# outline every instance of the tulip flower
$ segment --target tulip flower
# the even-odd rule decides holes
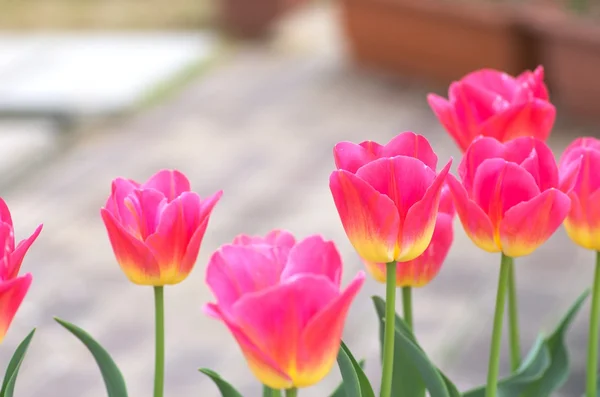
[[[448,185],[453,196],[458,215],[467,234],[476,245],[489,252],[500,252],[509,257],[518,257],[530,254],[550,237],[562,223],[569,211],[571,201],[567,194],[572,188],[578,168],[571,169],[570,173],[559,180],[558,169],[552,152],[546,144],[534,137],[521,137],[503,144],[494,138],[484,137],[475,140],[466,152],[459,166],[459,174],[462,180],[462,184],[451,174],[448,178]]]
[[[344,291],[340,290],[342,262],[334,243],[315,234],[297,243],[292,235],[282,231],[274,231],[265,238],[239,237],[231,244],[224,245],[212,255],[208,265],[206,280],[216,298],[216,302],[205,305],[205,313],[222,321],[233,335],[240,347],[252,372],[263,384],[274,389],[288,389],[311,386],[326,376],[336,361],[345,320],[350,305],[364,281],[364,273],[359,273]]]
[[[411,132],[406,132],[397,136],[384,146],[368,141],[358,145],[348,142],[338,143],[334,149],[334,156],[338,169],[330,175],[330,188],[346,234],[357,252],[365,261],[377,263],[402,262],[410,261],[421,255],[429,245],[434,231],[442,187],[451,164],[451,160],[438,175],[436,173],[437,157],[426,139]]]
[[[29,288],[32,281],[32,277],[30,273],[20,276],[18,274],[25,255],[33,243],[37,238],[41,231],[43,225],[39,225],[31,236],[15,245],[14,229],[10,212],[4,200],[0,199],[0,247],[3,247],[0,258],[0,342],[3,340],[11,323]]]
[[[544,141],[548,138],[555,120],[556,109],[549,101],[548,91],[544,83],[544,69],[540,66],[533,72],[527,71],[516,77],[492,69],[484,69],[470,73],[461,80],[450,85],[448,100],[434,94],[428,95],[428,101],[432,109],[444,127],[464,152],[475,138],[479,136],[493,137],[503,143],[518,137],[532,136]]]
[[[190,182],[181,172],[164,170],[155,174],[144,184],[121,178],[114,180],[112,184],[112,192],[101,212],[115,256],[124,273],[134,284],[160,286],[179,283],[189,275],[195,263],[211,212],[222,194],[221,190],[203,201],[198,194],[190,191]]]
[[[581,165],[574,188],[569,194],[571,201],[571,208],[564,224],[569,237],[577,244],[587,249],[600,251],[600,174],[593,173],[600,169],[600,140],[590,137],[583,137],[575,140],[564,152],[559,163],[559,170],[562,178],[569,178],[573,169]]]
[[[454,208],[451,195],[447,187],[443,187],[439,210],[437,217],[434,232],[430,244],[422,255],[408,262],[398,263],[396,270],[396,287],[421,287],[426,285],[438,274],[445,259],[450,249],[453,239],[453,230]],[[386,263],[379,263],[365,262],[367,269],[376,281],[383,283],[386,281]]]

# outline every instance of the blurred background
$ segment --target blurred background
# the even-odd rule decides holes
[[[331,149],[337,141],[388,140],[401,131],[411,130],[428,137],[443,164],[453,155],[455,168],[461,155],[426,104],[427,92],[445,93],[449,82],[480,67],[495,67],[515,74],[543,63],[560,116],[550,142],[558,154],[579,134],[594,134],[600,101],[600,38],[595,11],[584,2],[529,1],[517,4],[485,1],[455,2],[440,0],[347,0],[329,1],[289,0],[4,0],[0,7],[0,188],[13,213],[18,239],[28,236],[40,222],[45,228],[25,259],[23,269],[34,274],[34,283],[0,350],[4,363],[31,327],[39,327],[17,383],[17,396],[99,397],[105,395],[100,374],[86,348],[51,320],[55,315],[85,328],[110,351],[127,379],[131,396],[150,396],[153,376],[153,290],[129,283],[116,264],[98,211],[109,194],[111,180],[119,176],[143,180],[161,168],[178,168],[190,177],[194,190],[205,196],[223,188],[225,194],[213,213],[195,271],[184,283],[166,290],[167,396],[218,396],[216,388],[196,368],[212,367],[248,396],[259,396],[260,387],[250,374],[236,344],[223,325],[203,315],[200,307],[213,298],[203,281],[208,255],[240,233],[263,234],[274,228],[287,228],[299,237],[318,232],[337,242],[345,262],[345,282],[362,268],[343,231],[328,188],[328,175],[334,167]],[[457,219],[455,244],[440,274],[429,286],[414,292],[416,332],[426,351],[462,389],[484,383],[499,258],[479,250],[467,239]],[[548,331],[592,279],[593,254],[573,246],[562,229],[532,256],[516,261],[524,351],[530,347],[539,329]],[[367,359],[366,371],[378,385],[379,372],[376,318],[369,296],[384,293],[384,287],[369,279],[351,310],[344,338],[357,357]],[[583,391],[588,308],[586,304],[569,333],[573,372],[560,397],[580,396]],[[336,368],[324,382],[300,394],[323,397],[338,384],[339,376]]]

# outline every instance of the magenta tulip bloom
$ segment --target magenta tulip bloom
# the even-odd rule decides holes
[[[501,142],[506,142],[518,137],[532,136],[544,141],[548,138],[555,120],[556,109],[549,101],[548,91],[544,83],[544,69],[540,66],[533,72],[527,71],[515,78],[505,73],[489,69],[483,69],[469,74],[459,81],[450,84],[448,100],[434,94],[428,95],[428,101],[435,114],[463,152],[467,149],[473,140],[479,136],[493,137]]]
[[[204,308],[208,314],[224,322],[237,341],[254,375],[264,384],[275,389],[310,386],[320,381],[330,371],[336,360],[346,316],[351,303],[364,281],[364,273],[359,273],[345,290],[340,290],[342,262],[334,243],[315,235],[296,243],[293,236],[287,232],[275,231],[263,238],[240,236],[232,244],[224,245],[211,257],[207,270],[207,281],[218,302],[209,304]]]
[[[195,264],[211,212],[222,194],[221,190],[203,201],[198,194],[191,192],[188,179],[181,172],[164,170],[154,175],[144,184],[121,178],[114,180],[112,184],[112,192],[101,212],[117,261],[128,278],[136,284],[158,286],[179,283],[187,277]]]

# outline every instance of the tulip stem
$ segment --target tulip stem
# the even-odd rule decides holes
[[[587,371],[586,378],[587,382],[586,391],[586,397],[596,397],[597,393],[597,376],[598,348],[600,324],[600,252],[597,252],[596,257],[596,262],[591,307],[589,333]]]
[[[396,291],[396,262],[393,261],[386,264],[386,304],[383,353],[383,365],[380,397],[390,397],[391,393],[393,376],[394,342],[395,338],[395,317],[396,313],[395,309]]]
[[[298,393],[298,389],[296,388],[290,388],[285,391],[285,397],[297,397]]]
[[[402,287],[402,296],[403,312],[404,320],[412,332],[413,328],[413,322],[412,299],[412,287]]]
[[[156,340],[155,351],[155,367],[154,390],[154,397],[163,397],[164,389],[164,286],[154,286],[155,308],[155,336]]]
[[[506,256],[502,253],[503,258],[510,266],[510,271],[508,287],[508,310],[509,334],[510,356],[511,369],[513,373],[519,368],[521,359],[520,348],[519,326],[518,321],[518,307],[516,290],[514,262],[513,258]]]
[[[265,385],[263,387],[263,397],[281,397],[281,391],[277,389],[273,389]]]
[[[487,384],[485,397],[496,397],[500,359],[500,354],[504,309],[506,305],[506,293],[510,278],[511,258],[506,256],[502,255],[496,302],[492,336],[489,361]]]

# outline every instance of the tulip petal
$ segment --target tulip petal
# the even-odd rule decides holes
[[[553,152],[544,142],[532,137],[523,137],[512,140],[505,144],[506,155],[504,157],[505,159],[519,164],[532,175],[541,191],[558,187],[559,179],[558,170]]]
[[[295,382],[299,387],[313,385],[318,382],[328,374],[335,362],[338,351],[347,314],[351,304],[365,281],[365,276],[363,272],[359,272],[345,290],[309,321],[300,338],[300,345],[297,363],[297,378]]]
[[[125,230],[117,221],[112,213],[103,208],[101,211],[101,215],[108,233],[109,239],[118,262],[124,272],[131,281],[137,284],[144,285],[159,285],[160,277],[160,270],[157,262],[152,253],[145,244],[137,239]]]
[[[164,194],[168,201],[170,202],[185,192],[189,192],[191,189],[189,181],[184,174],[176,170],[161,170],[150,178],[147,182],[142,185],[142,189],[154,189]]]
[[[453,200],[452,195],[447,184],[444,184],[441,191],[439,208],[439,212],[447,214],[453,217],[455,213],[455,209]]]
[[[260,382],[274,389],[287,389],[293,387],[292,379],[280,368],[276,362],[257,347],[248,337],[241,328],[232,321],[226,314],[221,311],[217,305],[211,304],[207,304],[207,311],[224,322],[231,332],[241,349],[248,363],[250,369]]]
[[[429,142],[424,136],[416,134],[413,132],[408,131],[399,134],[388,143],[380,149],[380,153],[378,157],[393,157],[401,155],[418,159],[430,168],[435,171],[437,167],[437,163],[438,159]]]
[[[518,87],[517,81],[513,77],[506,73],[493,69],[486,68],[475,71],[468,74],[460,81],[476,87],[480,87],[510,101],[513,98],[514,94]]]
[[[469,198],[466,190],[452,174],[449,174],[447,178],[447,184],[453,196],[456,210],[465,231],[471,240],[480,248],[488,252],[500,252],[500,248],[497,245],[494,238],[494,228],[487,214],[473,201]]]
[[[454,111],[454,109],[449,101],[444,98],[434,94],[430,94],[426,97],[430,106],[437,118],[459,147],[462,152],[466,151],[474,137],[466,130],[459,128]]]
[[[264,254],[272,258],[276,262],[282,265],[287,263],[289,253],[291,249],[296,243],[294,236],[290,233],[286,231],[277,229],[272,231],[264,237],[260,236],[250,236],[242,234],[235,237],[232,244],[239,245],[251,246],[255,249],[260,250]]]
[[[23,276],[0,282],[0,343],[2,342],[13,319],[25,296],[32,282],[32,277],[30,273],[23,275]]]
[[[135,189],[133,194],[128,196],[124,199],[124,203],[135,219],[135,223],[128,224],[128,232],[143,242],[149,236],[155,233],[162,213],[167,203],[166,199],[162,193],[152,189],[139,190]]]
[[[571,202],[571,206],[569,214],[564,223],[568,235],[575,243],[585,248],[600,251],[600,189],[590,194],[587,206],[583,207],[579,198],[573,191],[569,195]]]
[[[23,240],[18,244],[16,248],[10,255],[10,260],[9,271],[7,276],[11,279],[17,277],[21,267],[23,259],[29,249],[33,243],[39,235],[42,229],[43,225],[40,224],[35,230],[33,234],[28,238]]]
[[[359,168],[378,157],[376,153],[369,149],[374,145],[380,146],[379,144],[370,141],[364,142],[359,145],[349,142],[344,141],[335,145],[333,153],[336,166],[339,169],[345,170],[352,173],[356,173]]]
[[[531,253],[547,240],[558,228],[562,224],[570,209],[570,199],[566,194],[556,189],[549,189],[530,200],[516,205],[507,211],[500,225],[500,236],[503,253],[508,256],[513,257],[525,256]]]
[[[468,148],[463,157],[458,167],[458,173],[466,190],[469,195],[473,195],[473,184],[476,172],[480,165],[486,160],[493,158],[504,158],[505,146],[499,141],[492,137],[480,137],[474,141]]]
[[[322,275],[328,278],[335,285],[339,287],[342,273],[342,261],[339,253],[332,241],[325,241],[321,236],[315,235],[307,238],[300,242],[291,249],[289,256],[288,262],[281,275],[282,282],[298,275],[307,274]]]
[[[518,85],[524,87],[524,89],[529,90],[534,97],[547,101],[549,101],[549,95],[548,90],[544,82],[544,68],[540,65],[532,72],[526,71],[519,75],[516,79]]]
[[[345,231],[354,248],[363,259],[379,262],[388,262],[394,259],[397,238],[399,231],[400,219],[393,201],[385,195],[378,192],[366,182],[350,172],[343,170],[333,171],[330,177],[330,188]]]
[[[1,198],[0,199],[0,222],[6,223],[10,225],[10,226],[14,226],[13,225],[11,214],[9,209],[5,201]]]
[[[230,312],[232,305],[246,293],[256,292],[275,285],[279,282],[282,270],[282,264],[277,263],[252,247],[237,245],[224,245],[210,257],[206,273],[206,281],[216,298],[221,309],[226,312]]]
[[[134,194],[134,190],[138,188],[138,184],[133,181],[122,178],[117,178],[112,182],[111,193],[105,205],[105,207],[114,217],[117,221],[125,226],[129,229],[133,229],[137,227],[137,220],[134,213],[132,213],[130,208],[125,205],[125,199],[130,195]]]
[[[563,192],[568,194],[574,189],[577,182],[578,178],[583,162],[583,156],[578,157],[580,158],[575,159],[562,167],[559,171],[559,189]]]
[[[335,285],[325,276],[300,275],[289,282],[255,293],[245,295],[232,306],[232,317],[248,337],[260,350],[270,357],[292,380],[296,387],[298,379],[297,366],[301,344],[302,331],[312,319],[338,297],[339,293]],[[318,355],[322,352],[314,351],[310,354]],[[320,368],[312,368],[314,372]]]
[[[400,251],[396,258],[397,262],[403,262],[411,260],[417,257],[423,253],[430,243],[434,231],[436,218],[439,210],[441,191],[452,163],[452,158],[439,174],[435,178],[425,192],[421,199],[411,206],[402,225],[402,231],[398,243]]]
[[[499,140],[504,142],[519,137],[533,136],[540,140],[545,141],[549,136],[554,124],[556,113],[556,108],[550,103],[546,101],[538,99],[531,101],[518,104],[514,104],[503,111],[492,116],[480,125],[479,134],[487,136],[494,136]]]

